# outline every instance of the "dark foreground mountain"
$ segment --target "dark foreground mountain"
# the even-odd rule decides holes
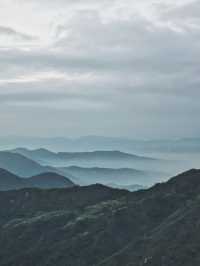
[[[0,192],[0,266],[12,266],[16,265],[25,266],[125,266],[200,266],[200,170],[191,170],[169,180],[165,183],[156,185],[150,189],[131,193],[124,190],[117,190],[108,188],[101,185],[95,185],[87,187],[74,187],[69,189],[51,190],[27,189],[16,191]]]
[[[74,186],[73,182],[67,178],[63,176],[53,173],[50,172],[41,174],[30,178],[22,178],[17,176],[6,170],[0,168],[0,191],[15,190],[25,188],[31,188],[31,187],[47,189],[54,188],[65,188],[69,187]]]

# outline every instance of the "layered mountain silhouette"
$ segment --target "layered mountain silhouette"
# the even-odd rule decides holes
[[[132,185],[121,185],[114,183],[110,183],[106,185],[112,188],[127,190],[132,192],[146,189],[148,188],[147,186],[139,185],[136,184]]]
[[[45,173],[35,176],[28,178],[20,178],[19,176],[15,175],[8,171],[3,169],[0,169],[0,191],[15,190],[25,188],[29,188],[33,187],[46,189],[55,188],[64,188],[74,186],[74,184],[72,181],[65,177],[52,172]]]
[[[27,186],[24,184],[26,183],[25,180],[24,180],[13,174],[12,173],[0,168],[0,191],[12,190],[19,189]]]
[[[194,152],[196,153],[200,151],[200,138],[170,139],[160,140],[137,140],[125,138],[106,137],[98,136],[84,136],[86,137],[75,138],[77,139],[63,138],[49,138],[17,137],[0,137],[0,145],[6,149],[19,146],[25,146],[31,148],[45,147],[47,149],[59,151],[61,150],[78,152],[81,151],[88,151],[104,149],[105,150],[112,150],[116,149],[120,150],[124,152],[137,152],[141,153],[146,152],[168,152],[183,153]]]
[[[26,178],[43,173],[49,172],[53,172],[66,177],[77,184],[82,185],[96,184],[95,183],[107,184],[114,183],[118,185],[133,185],[138,184],[142,185],[149,186],[158,181],[162,177],[167,176],[159,172],[153,171],[147,171],[139,170],[128,168],[116,168],[88,167],[80,167],[76,166],[60,167],[47,166],[44,162],[44,157],[53,158],[54,162],[57,155],[49,151],[42,149],[35,151],[31,151],[24,149],[19,149],[26,152],[20,152],[16,150],[12,152],[4,151],[0,152],[0,168],[7,170],[18,176]],[[92,155],[96,153],[89,153],[71,154],[63,153],[69,157],[71,156],[77,158],[78,155],[77,163],[80,164],[84,162],[83,164],[90,164],[92,160],[94,162],[94,158],[92,159]],[[67,159],[63,160],[64,164],[70,164],[71,161]],[[128,158],[132,158],[131,155],[125,154],[122,153],[121,157],[127,156]],[[113,152],[109,153],[105,152],[108,157],[113,157]],[[110,159],[104,159],[106,163],[110,164]],[[104,154],[104,152],[97,152],[97,157],[99,158],[99,154]],[[27,150],[29,154],[29,152],[35,155],[26,154]],[[85,154],[90,159],[86,160]],[[41,164],[42,159],[40,158],[43,157],[43,165]],[[47,161],[50,160],[49,163],[51,163],[51,159],[47,159]],[[116,160],[114,164],[118,165]],[[115,157],[116,155],[114,151]],[[145,160],[149,161],[148,159]]]
[[[30,150],[25,148],[17,148],[19,149],[12,150],[12,152],[20,154],[41,164],[46,165],[61,166],[65,167],[68,166],[75,165],[83,167],[90,167],[95,166],[112,168],[113,166],[117,167],[121,164],[128,165],[134,167],[134,164],[158,164],[161,160],[156,159],[148,157],[138,156],[133,154],[116,151],[105,151],[99,150],[101,151],[85,152],[60,152],[56,153],[45,149]]]
[[[94,185],[87,187],[75,187],[67,189],[42,190],[34,189],[25,189],[16,191],[0,192],[0,265],[8,266],[12,265],[31,266],[41,266],[46,265],[51,266],[131,266],[198,266],[200,261],[200,249],[199,245],[200,239],[200,170],[193,169],[171,179],[165,183],[158,184],[149,189],[131,193],[125,190],[112,189],[101,185]]]
[[[0,168],[2,168],[22,177],[29,177],[43,173],[50,172],[54,172],[58,174],[61,174],[58,169],[55,168],[50,166],[44,166],[33,160],[21,154],[17,153],[4,151],[0,151]],[[68,176],[65,171],[65,174],[67,178],[71,178],[70,173]]]
[[[163,177],[167,176],[168,169],[172,168],[172,161],[167,160],[135,155],[135,154],[126,153],[118,151],[107,151],[99,150],[101,151],[83,152],[60,152],[56,153],[45,149],[30,150],[25,148],[19,148],[9,151],[18,154],[19,154],[36,162],[41,165],[46,166],[50,166],[55,168],[76,166],[82,168],[103,168],[112,169],[127,168],[132,169],[136,172],[138,170],[145,172],[146,176],[155,176]],[[108,180],[108,182],[112,182],[112,180]]]
[[[117,169],[107,168],[94,167],[88,168],[74,166],[71,166],[67,167],[59,168],[60,172],[67,175],[67,174],[73,176],[74,178],[73,180],[82,185],[87,185],[91,184],[100,183],[106,185],[114,183],[119,185],[129,185],[138,184],[148,186],[152,185],[154,183],[158,182],[161,178],[161,173],[157,172],[145,171],[128,168],[121,168]]]
[[[16,148],[16,149],[9,151],[12,152],[17,153],[22,155],[39,163],[47,164],[53,160],[56,160],[57,158],[57,154],[46,149],[40,148],[41,149],[30,150],[26,148]]]
[[[135,156],[118,152],[108,152],[80,153],[64,153],[64,158],[69,157],[63,160],[63,164],[69,164],[70,166],[64,167],[54,167],[45,164],[44,160],[47,160],[51,164],[53,160],[56,165],[55,160],[61,161],[56,157],[61,155],[43,149],[32,151],[25,149],[18,149],[14,151],[4,151],[0,152],[0,167],[18,176],[26,178],[48,172],[53,172],[62,175],[71,180],[75,183],[81,185],[88,185],[98,183],[105,184],[105,185],[114,183],[118,186],[138,184],[144,186],[149,186],[160,180],[162,176],[164,178],[168,175],[151,170],[139,170],[131,168],[115,168],[93,167],[87,167],[71,166],[70,164],[72,162],[70,158],[76,158],[77,164],[94,164],[95,160],[92,156],[96,154],[97,158],[96,164],[101,164],[99,158],[106,154],[102,164],[113,164],[117,166],[121,164],[121,158],[119,162],[117,160],[109,159],[114,157],[118,154],[117,158],[121,157],[130,158],[135,157]],[[157,161],[158,160],[144,159],[148,162]],[[143,160],[142,157],[136,157],[138,161]],[[127,160],[123,159],[124,163]]]
[[[18,175],[26,177],[29,176],[35,175],[46,171],[48,169],[44,169],[44,167],[32,160],[20,154],[8,152],[0,152],[0,167],[7,170],[12,172]]]

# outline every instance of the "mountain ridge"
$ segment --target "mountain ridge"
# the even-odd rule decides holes
[[[149,189],[131,193],[125,190],[111,189],[101,185],[94,185],[86,187],[78,187],[57,190],[25,189],[16,191],[0,192],[0,244],[3,248],[0,252],[0,264],[6,266],[12,265],[31,266],[55,265],[60,266],[86,266],[90,265],[97,266],[159,266],[163,265],[172,266],[196,266],[200,260],[199,244],[200,238],[200,226],[199,222],[200,216],[200,170],[190,170],[170,179],[166,182],[158,184]]]
[[[57,138],[33,137],[11,137],[1,137],[0,142],[1,146],[5,149],[12,149],[17,146],[22,146],[24,145],[32,149],[37,149],[42,146],[47,149],[57,151],[61,150],[74,151],[90,151],[100,149],[112,150],[115,149],[121,150],[127,152],[152,152],[150,151],[169,152],[199,152],[200,150],[200,138],[195,137],[191,138],[158,139],[135,139],[123,137],[116,137],[94,136],[85,136],[77,138],[55,137]]]
[[[48,172],[37,175],[27,178],[23,178],[16,175],[4,169],[0,168],[0,191],[17,190],[24,188],[33,187],[47,189],[53,188],[57,188],[70,187],[75,185],[72,181],[65,177],[57,174],[56,173]]]
[[[55,168],[50,166],[44,166],[40,164],[32,159],[28,158],[25,156],[21,154],[7,151],[0,151],[0,168],[2,168],[22,177],[30,177],[34,175],[36,175],[47,172],[54,172],[60,174],[58,169]],[[66,176],[67,178],[71,176]]]
[[[45,155],[43,154],[50,156],[55,157],[57,156],[63,158],[82,158],[85,156],[88,158],[98,156],[103,156],[121,158],[129,159],[146,160],[158,160],[158,159],[129,153],[127,152],[123,152],[119,150],[97,150],[85,152],[86,151],[78,152],[54,152],[44,148],[36,149],[30,149],[24,148],[20,147],[22,148],[17,148],[12,150],[8,150],[10,151],[21,154],[27,156],[33,156],[38,154],[39,155]]]
[[[105,185],[107,185],[110,183],[116,183],[119,185],[133,185],[138,183],[139,184],[147,186],[153,185],[152,184],[160,181],[162,176],[164,176],[164,173],[158,172],[148,171],[144,171],[131,168],[115,168],[93,167],[86,167],[72,166],[74,165],[67,167],[62,167],[58,168],[61,172],[70,174],[74,177],[75,177],[78,182],[83,185],[88,185],[94,183],[101,183]]]

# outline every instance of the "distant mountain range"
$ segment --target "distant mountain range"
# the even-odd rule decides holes
[[[81,164],[85,165],[101,164],[112,165],[116,167],[131,160],[129,164],[131,164],[133,158],[134,162],[138,161],[147,162],[147,163],[157,161],[157,160],[146,158],[119,152],[106,152],[80,153],[54,153],[43,149],[31,151],[26,149],[17,149],[13,151],[0,152],[0,167],[20,177],[26,178],[48,172],[56,173],[62,175],[71,180],[75,183],[81,185],[86,185],[98,183],[105,184],[113,183],[120,186],[127,185],[133,185],[138,184],[144,186],[149,186],[158,181],[162,180],[162,178],[166,178],[167,174],[150,170],[138,170],[130,168],[117,168],[91,167],[67,166],[69,167],[57,167],[47,166],[47,163],[51,164],[51,159],[54,163],[57,159],[57,164],[71,165],[72,162],[76,161],[77,165]],[[43,161],[43,165],[39,163]],[[61,163],[62,159],[64,163]]]
[[[77,183],[83,185],[87,185],[91,184],[100,183],[105,185],[112,184],[116,184],[119,186],[138,184],[145,186],[149,186],[161,180],[163,173],[146,171],[137,170],[129,168],[118,168],[120,169],[104,168],[95,167],[87,168],[74,166],[70,166],[68,167],[64,167],[58,168],[60,172],[64,174],[73,176],[75,178],[71,180],[73,180]]]
[[[135,168],[139,167],[144,169],[149,167],[152,168],[156,168],[158,165],[167,163],[165,161],[149,157],[139,156],[134,154],[126,153],[118,151],[105,151],[99,150],[101,151],[85,152],[60,152],[56,153],[45,149],[30,150],[25,148],[19,148],[9,151],[20,154],[43,165],[50,165],[56,167],[65,167],[69,166],[74,165],[82,167],[91,167],[114,168]]]
[[[70,187],[74,186],[74,183],[70,180],[63,176],[59,175],[55,173],[45,173],[29,178],[22,178],[15,175],[6,170],[0,168],[0,191],[15,190],[25,188],[30,188],[32,187],[45,189],[56,188],[63,188]]]
[[[87,136],[74,139],[70,138],[64,138],[60,137],[56,138],[44,138],[22,137],[0,137],[0,146],[4,149],[12,149],[16,147],[27,147],[32,149],[36,149],[41,147],[55,151],[59,151],[80,152],[84,151],[105,150],[119,150],[124,152],[137,153],[143,153],[162,152],[189,153],[200,153],[200,138],[191,138],[168,140],[136,140],[125,138],[108,137],[94,136]]]
[[[43,166],[31,159],[24,156],[24,155],[17,153],[0,151],[0,168],[1,168],[5,169],[15,174],[25,178],[47,172],[54,172],[60,174],[58,169],[48,166]],[[66,177],[71,177],[66,175]]]
[[[23,177],[33,176],[34,175],[44,172],[48,171],[49,169],[26,157],[20,154],[8,152],[0,152],[0,168],[3,168],[14,173]]]
[[[200,250],[199,246],[200,240],[200,170],[193,169],[170,179],[167,183],[158,184],[149,189],[131,193],[125,190],[112,189],[101,185],[94,185],[87,187],[74,187],[67,189],[40,190],[36,189],[25,189],[16,191],[0,192],[0,265],[7,266],[15,265],[26,266],[55,266],[92,266],[166,266],[198,266],[200,259]]]

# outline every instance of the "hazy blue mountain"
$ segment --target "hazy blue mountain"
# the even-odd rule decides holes
[[[109,152],[105,151],[101,151],[85,153],[54,153],[44,149],[34,150],[29,150],[20,148],[15,150],[12,152],[0,152],[0,167],[22,177],[29,177],[47,172],[54,172],[58,174],[63,175],[71,180],[75,183],[81,185],[86,185],[98,183],[105,184],[114,183],[120,185],[141,184],[139,185],[149,186],[167,177],[168,175],[163,173],[150,170],[145,171],[128,168],[109,168],[104,166],[109,166],[120,167],[120,165],[124,166],[136,164],[142,168],[154,164],[157,160],[149,158],[136,156],[131,154],[112,151]],[[58,167],[46,166],[47,164],[58,165],[70,165],[67,167]],[[81,165],[81,167],[77,166],[71,166],[75,161],[77,165]],[[90,165],[95,166],[90,168]],[[43,162],[43,165],[39,164]]]
[[[12,190],[19,189],[25,187],[26,187],[26,181],[21,178],[17,176],[6,170],[0,168],[0,191]]]
[[[159,168],[158,167],[166,163],[164,161],[146,157],[138,156],[133,154],[120,152],[121,151],[95,151],[93,152],[79,152],[73,153],[61,152],[57,153],[57,159],[58,160],[54,161],[54,166],[66,167],[69,166],[74,165],[87,168],[91,167],[110,168],[129,168],[152,171]]]
[[[151,185],[158,181],[162,180],[171,174],[169,170],[173,165],[172,161],[156,159],[151,157],[140,156],[133,154],[116,151],[105,151],[83,152],[60,152],[56,153],[45,149],[30,150],[26,148],[17,148],[11,152],[18,153],[45,166],[46,165],[50,165],[59,170],[58,174],[64,174],[78,184],[93,184],[96,182],[104,184],[115,183],[123,185],[132,184]]]
[[[86,266],[90,265],[97,266],[146,266],[198,266],[200,259],[200,250],[199,246],[200,238],[200,170],[193,169],[171,179],[167,183],[158,184],[149,189],[131,193],[125,190],[112,189],[101,185],[94,185],[87,187],[76,187],[65,189],[42,190],[38,189],[25,189],[16,191],[0,192],[0,265],[9,266],[13,265],[28,266],[55,266]]]
[[[112,188],[121,189],[129,190],[127,191],[133,192],[146,189],[148,188],[145,186],[135,184],[129,185],[120,185],[113,183],[108,184],[106,185]]]
[[[128,153],[117,151],[104,151],[82,152],[60,152],[56,153],[43,149],[31,150],[23,148],[18,148],[11,151],[17,153],[18,153],[29,158],[38,162],[44,165],[51,165],[57,167],[57,166],[61,167],[65,167],[75,165],[82,167],[95,167],[113,168],[117,168],[121,167],[122,168],[126,167],[135,168],[138,166],[142,168],[148,167],[153,168],[161,164],[167,163],[163,160],[160,160],[149,157],[140,156]]]
[[[22,155],[39,163],[46,165],[57,160],[57,153],[52,152],[46,149],[40,148],[41,149],[30,150],[26,148],[16,148],[16,149],[9,151],[12,152],[17,153]]]
[[[45,173],[35,176],[28,178],[22,178],[16,175],[15,175],[8,171],[0,168],[0,191],[15,190],[25,188],[29,188],[33,187],[46,189],[55,188],[63,188],[70,187],[74,186],[73,182],[67,178],[58,174],[49,172],[50,173]]]
[[[193,153],[200,152],[200,138],[192,138],[165,140],[136,140],[124,138],[109,137],[93,136],[87,136],[74,139],[70,138],[42,138],[20,137],[0,137],[0,146],[4,149],[13,149],[17,147],[27,147],[33,149],[37,149],[42,147],[55,151],[59,151],[80,152],[84,151],[105,150],[120,150],[124,152],[137,153],[146,154],[144,153],[168,152],[189,153],[187,152]]]
[[[137,184],[148,186],[149,186],[161,180],[162,177],[164,177],[164,174],[158,172],[142,171],[129,168],[121,168],[117,169],[105,168],[93,167],[95,168],[88,168],[73,166],[69,166],[71,167],[67,167],[59,168],[59,170],[65,174],[71,174],[71,176],[75,177],[78,184],[85,185],[100,183],[106,185],[110,184],[111,183],[117,184],[119,186]]]
[[[32,160],[27,158],[24,156],[20,154],[8,152],[0,152],[0,167],[7,170],[12,172],[20,176],[25,177],[32,176],[46,171],[45,167],[42,166],[36,162]]]
[[[0,168],[2,168],[22,177],[30,177],[34,175],[36,175],[47,172],[54,172],[60,174],[58,169],[51,167],[47,166],[43,166],[29,158],[28,158],[21,154],[17,153],[10,152],[6,152],[2,151],[1,153],[0,151]],[[65,176],[70,178],[70,174]]]
[[[63,188],[70,187],[74,186],[74,183],[69,179],[64,176],[62,176],[58,174],[50,172],[46,173],[43,173],[39,175],[34,176],[30,178],[26,179],[26,181],[29,187],[34,187],[46,189],[55,188]]]
[[[88,136],[74,139],[66,138],[20,138],[14,139],[10,142],[9,142],[10,138],[6,139],[0,138],[0,142],[2,149],[5,147],[5,143],[10,143],[9,147],[13,148],[21,146],[33,149],[38,148],[44,147],[43,151],[47,152],[46,159],[48,156],[48,162],[43,161],[44,154],[39,156],[36,154],[31,154],[31,159],[37,159],[40,164],[50,164],[50,165],[63,167],[73,165],[84,167],[118,168],[129,168],[152,171],[158,171],[166,173],[169,175],[174,175],[179,172],[192,168],[198,167],[200,160],[198,154],[200,151],[200,138],[193,138],[165,140],[135,140],[123,138],[102,137],[94,136]],[[106,151],[119,150],[125,153],[141,155],[144,157],[163,159],[164,160],[148,163],[130,162],[114,163],[109,162],[105,163],[101,161],[99,162],[87,162],[78,163],[75,161],[71,161],[70,164],[65,165],[64,161],[55,159],[55,154],[48,153],[46,149],[58,152],[60,151],[75,152],[102,150]]]

